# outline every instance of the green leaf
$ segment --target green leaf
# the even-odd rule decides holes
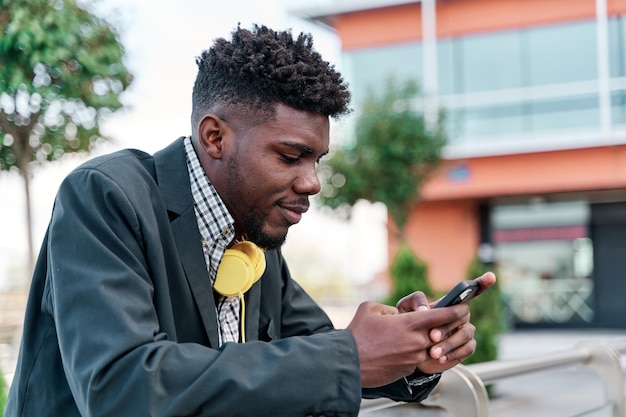
[[[4,28],[0,41],[0,94],[4,95],[4,102],[30,100],[37,105],[0,108],[0,170],[17,170],[25,176],[30,165],[54,160],[73,152],[88,152],[94,147],[94,138],[100,138],[100,115],[114,112],[122,107],[119,97],[128,87],[132,78],[124,64],[124,51],[115,28],[106,21],[92,14],[73,0],[34,0],[5,2],[0,0],[0,27]],[[104,85],[115,86],[97,94],[93,87],[96,80]],[[6,134],[11,134],[12,141],[4,141]],[[71,123],[77,128],[65,129]],[[70,137],[68,132],[73,132],[77,137]],[[43,114],[48,115],[44,124]]]
[[[446,140],[441,123],[433,131],[427,130],[423,114],[412,109],[412,104],[418,96],[419,90],[416,82],[409,80],[399,86],[391,79],[381,97],[370,95],[357,122],[356,136],[354,141],[348,145],[335,151],[323,164],[321,179],[323,187],[320,197],[322,203],[332,208],[351,207],[360,199],[384,203],[393,219],[400,228],[404,225],[412,205],[418,199],[420,186],[440,161],[440,154]],[[341,185],[334,184],[332,180],[337,174],[346,179]]]

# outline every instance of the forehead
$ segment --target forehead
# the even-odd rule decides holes
[[[295,109],[284,105],[277,105],[275,113],[263,122],[252,128],[250,133],[257,136],[265,142],[274,143],[288,142],[301,144],[312,149],[314,153],[323,153],[327,151],[329,143],[329,117],[317,113]]]

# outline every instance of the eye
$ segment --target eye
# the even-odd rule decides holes
[[[281,154],[282,158],[288,163],[295,163],[299,161],[300,159],[300,157],[286,154]]]

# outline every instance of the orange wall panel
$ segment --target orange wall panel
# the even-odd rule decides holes
[[[607,189],[626,188],[626,145],[595,148],[478,158],[463,160],[446,161],[439,170],[421,189],[421,198],[428,201],[489,197]],[[467,173],[466,178],[459,180],[450,179],[450,173],[455,169],[463,169]]]
[[[437,9],[437,34],[442,37],[459,35],[468,33],[497,30],[581,19],[595,17],[595,0],[590,0],[457,0],[453,1],[439,1]]]
[[[336,16],[333,20],[333,24],[339,35],[344,50],[405,42],[421,39],[421,9],[418,3],[407,5],[349,13]]]
[[[476,213],[476,203],[472,201],[455,201],[453,202],[426,202],[416,205],[404,230],[404,237],[418,257],[428,265],[428,275],[430,284],[435,291],[443,292],[447,291],[460,281],[466,278],[467,269],[476,253],[479,237],[479,226]]]
[[[607,7],[609,14],[617,14],[626,12],[626,0],[607,0]]]

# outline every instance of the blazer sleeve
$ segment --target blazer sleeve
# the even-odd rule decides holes
[[[280,330],[274,329],[271,321],[266,341],[276,337],[289,337],[297,335],[305,335],[323,332],[333,328],[330,320],[326,314],[291,277],[287,266],[280,252],[275,251],[267,254],[269,275],[281,275],[282,312],[275,311],[265,314],[274,317],[282,317]],[[362,389],[362,397],[368,399],[384,397],[401,402],[421,402],[429,395],[440,379],[440,374],[434,375],[426,375],[417,371],[410,376],[381,387]],[[267,280],[263,285],[263,293],[266,298],[279,291],[271,286],[277,280]],[[266,299],[262,305],[266,308],[277,310],[280,303]],[[407,379],[414,381],[422,381],[418,385],[410,386]],[[314,374],[316,369],[312,368],[310,372]]]
[[[258,341],[241,344],[227,343],[218,350],[198,343],[179,343],[164,327],[167,306],[154,306],[155,293],[168,286],[155,282],[158,269],[166,269],[168,253],[163,253],[163,259],[147,259],[146,253],[158,253],[159,235],[154,229],[154,190],[135,181],[132,187],[121,185],[120,179],[112,180],[111,174],[92,169],[79,169],[69,176],[60,189],[51,220],[47,253],[49,264],[42,309],[54,318],[64,373],[79,411],[87,416],[237,416],[266,415],[291,417],[302,415],[357,416],[360,400],[360,375],[355,343],[349,331],[332,329],[328,322],[291,282],[278,303],[290,306],[289,299],[295,302],[294,311],[285,311],[279,327],[285,334],[270,343]]]
[[[441,378],[441,374],[428,375],[422,374],[422,381],[412,386],[409,385],[408,381],[404,378],[382,387],[372,388],[363,388],[362,393],[362,397],[368,399],[372,399],[381,397],[385,397],[400,402],[413,402],[418,403],[426,399],[433,390]],[[413,377],[417,376],[414,372]]]

